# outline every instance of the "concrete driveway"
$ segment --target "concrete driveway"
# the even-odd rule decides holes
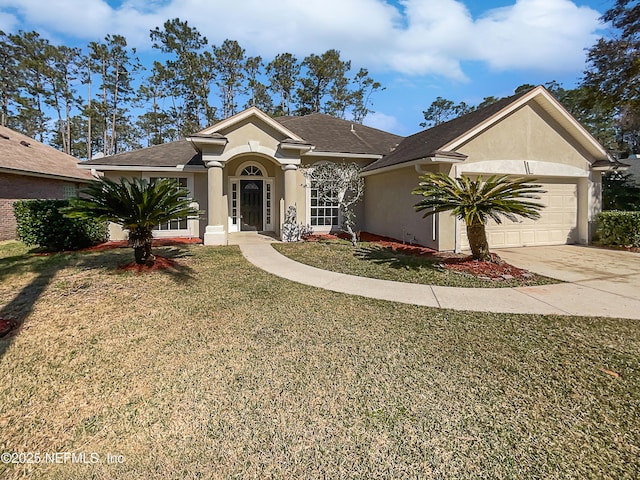
[[[640,253],[622,251],[572,245],[562,245],[560,246],[523,247],[518,248],[496,249],[495,252],[504,260],[511,264],[539,274],[591,288],[598,291],[611,293],[640,301]]]

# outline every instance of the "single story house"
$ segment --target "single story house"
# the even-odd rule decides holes
[[[13,211],[13,203],[18,200],[29,199],[63,199],[75,197],[80,187],[94,178],[89,171],[78,170],[77,165],[78,159],[6,127],[0,126],[0,240],[14,239],[16,235],[16,223]]]
[[[365,195],[356,212],[358,229],[442,250],[462,250],[468,248],[464,226],[447,212],[425,219],[412,207],[420,199],[412,194],[421,173],[439,171],[454,176],[503,174],[535,179],[547,190],[540,201],[546,206],[540,220],[487,226],[491,247],[589,243],[595,214],[600,210],[601,172],[617,167],[601,145],[541,86],[405,138],[319,113],[301,117],[270,117],[256,108],[250,108],[183,140],[84,162],[80,168],[99,170],[107,177],[174,177],[188,188],[193,198],[206,213],[201,220],[185,220],[159,226],[157,236],[201,236],[207,245],[225,244],[229,235],[246,230],[280,233],[285,213],[290,206],[296,207],[298,222],[311,225],[315,232],[336,230],[340,222],[337,205],[323,203],[305,172],[324,162],[354,162],[363,167]],[[116,226],[111,226],[112,239],[124,238],[125,234]]]

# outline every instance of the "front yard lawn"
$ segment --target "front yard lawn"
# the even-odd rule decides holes
[[[86,453],[86,463],[0,464],[0,478],[148,479],[191,478],[637,478],[640,473],[640,330],[637,320],[457,312],[366,299],[308,287],[272,276],[247,263],[237,247],[162,247],[155,252],[173,258],[180,268],[146,274],[116,271],[116,266],[131,261],[131,249],[34,257],[13,242],[0,244],[0,316],[23,321],[21,329],[0,341],[0,453],[59,452]]]
[[[343,240],[319,240],[321,241],[272,244],[278,251],[289,258],[308,265],[335,272],[379,279],[421,284],[460,287],[509,287],[538,285],[559,283],[558,280],[534,274],[527,278],[517,278],[493,280],[472,275],[468,273],[456,272],[440,267],[443,257],[426,256],[422,257],[401,252],[375,242],[361,242],[354,248],[351,243]]]

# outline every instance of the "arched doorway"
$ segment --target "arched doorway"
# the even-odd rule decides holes
[[[254,161],[243,162],[236,170],[235,176],[230,177],[230,223],[229,232],[248,231],[274,231],[273,198],[273,178],[267,176],[267,169],[258,162]]]

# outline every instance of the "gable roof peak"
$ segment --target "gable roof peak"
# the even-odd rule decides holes
[[[257,118],[285,136],[302,141],[303,139],[288,129],[258,108],[254,106],[252,106],[199,132],[197,132],[195,136],[211,135],[233,126],[249,118],[253,117]]]
[[[515,94],[456,118],[416,133],[404,139],[396,149],[389,154],[366,167],[364,171],[371,171],[386,167],[390,167],[434,156],[438,152],[454,152],[472,138],[480,134],[525,105],[531,102],[535,102],[585,147],[596,158],[605,158],[607,154],[605,150],[585,128],[581,125],[575,119],[544,86],[540,85],[532,89]]]

